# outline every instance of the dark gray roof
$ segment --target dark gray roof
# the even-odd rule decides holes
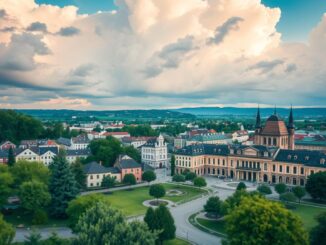
[[[84,166],[84,172],[87,174],[93,174],[104,173],[108,173],[110,172],[109,169],[101,165],[94,161],[85,165]]]
[[[107,168],[110,173],[120,173],[120,170],[116,167],[109,167]]]
[[[155,147],[155,145],[157,141],[157,139],[155,138],[151,138],[153,139],[149,139],[142,147]]]
[[[0,150],[0,158],[7,158],[8,156],[8,151],[6,150]]]
[[[50,151],[55,154],[57,155],[58,153],[58,148],[56,147],[39,147],[38,150],[39,155],[42,155],[49,151]]]
[[[326,160],[326,154],[322,152],[318,151],[302,150],[282,150],[284,149],[280,150],[279,151],[275,158],[275,161],[291,163],[303,164],[309,166],[321,167],[325,167],[326,169],[326,163],[325,161],[322,165],[322,159]]]
[[[67,150],[66,152],[67,156],[87,156],[91,155],[91,153],[90,149],[81,149],[77,150]]]
[[[86,135],[79,135],[79,136],[72,138],[73,143],[78,144],[86,144],[90,142],[90,141]]]
[[[133,159],[123,159],[120,161],[120,165],[122,169],[137,168],[141,168],[141,165],[138,163]]]
[[[221,144],[222,145],[210,144],[193,144],[195,145],[190,145],[178,150],[177,149],[177,154],[184,155],[194,155],[192,156],[199,155],[209,154],[214,155],[223,155],[225,156],[229,154],[229,147],[230,146]]]
[[[67,146],[71,146],[71,140],[67,138],[60,137],[57,141],[57,143],[63,145]]]

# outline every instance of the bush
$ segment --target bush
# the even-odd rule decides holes
[[[279,183],[275,185],[275,191],[280,195],[286,192],[287,186],[283,183]]]
[[[185,180],[187,180],[191,181],[195,178],[197,177],[196,173],[192,172],[188,172],[185,176]]]
[[[286,202],[295,202],[297,199],[295,195],[291,192],[286,192],[288,193],[284,193],[280,195],[280,200]]]
[[[142,180],[147,182],[150,183],[150,182],[155,180],[156,179],[156,175],[154,171],[148,170],[149,171],[145,171],[142,175]]]
[[[48,219],[48,215],[47,214],[44,210],[36,210],[33,217],[32,222],[33,225],[39,225],[47,223]]]
[[[111,188],[115,186],[116,182],[116,178],[112,176],[113,177],[109,176],[105,176],[102,180],[101,186],[107,188]]]
[[[267,195],[272,194],[272,190],[271,189],[268,185],[264,184],[260,185],[257,189],[259,193],[260,192],[262,194]]]
[[[126,174],[123,179],[123,183],[130,185],[135,185],[136,183],[136,179],[134,175],[132,174]]]
[[[184,182],[185,181],[185,177],[186,176],[182,175],[176,174],[178,175],[174,175],[172,179],[173,181],[178,182]]]
[[[237,189],[235,190],[245,190],[247,188],[244,182],[240,182],[237,186]]]
[[[198,187],[203,187],[207,185],[206,180],[202,177],[196,177],[193,181],[194,185]]]
[[[159,184],[154,184],[156,185],[152,185],[149,190],[149,195],[154,197],[157,198],[157,199],[162,197],[165,196],[165,189],[163,185]]]
[[[305,189],[303,187],[297,186],[293,188],[293,192],[295,196],[299,199],[299,203],[301,201],[302,197],[304,197],[306,193]]]
[[[222,215],[223,211],[221,210],[223,210],[222,205],[223,207],[223,203],[217,196],[215,197],[211,197],[209,198],[204,206],[204,210],[208,213],[212,214],[217,217],[221,215]]]

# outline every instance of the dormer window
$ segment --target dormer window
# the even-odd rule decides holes
[[[294,158],[294,160],[297,160],[297,155],[295,155]]]
[[[291,160],[291,155],[288,155],[287,159],[288,157],[288,160]]]
[[[325,163],[325,158],[323,158],[320,160],[320,164],[324,165]]]
[[[238,150],[237,153],[238,154],[240,155],[241,154],[241,150]]]
[[[305,156],[305,160],[308,161],[309,160],[309,156]]]

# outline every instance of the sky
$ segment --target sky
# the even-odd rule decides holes
[[[29,0],[0,0],[0,108],[99,109],[172,108],[202,106],[228,106],[251,107],[256,105],[285,107],[291,104],[298,107],[326,106],[326,69],[325,65],[326,59],[326,1],[321,0],[139,0]]]

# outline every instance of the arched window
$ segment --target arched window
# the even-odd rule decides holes
[[[296,180],[296,178],[293,178],[293,185],[297,185]]]

